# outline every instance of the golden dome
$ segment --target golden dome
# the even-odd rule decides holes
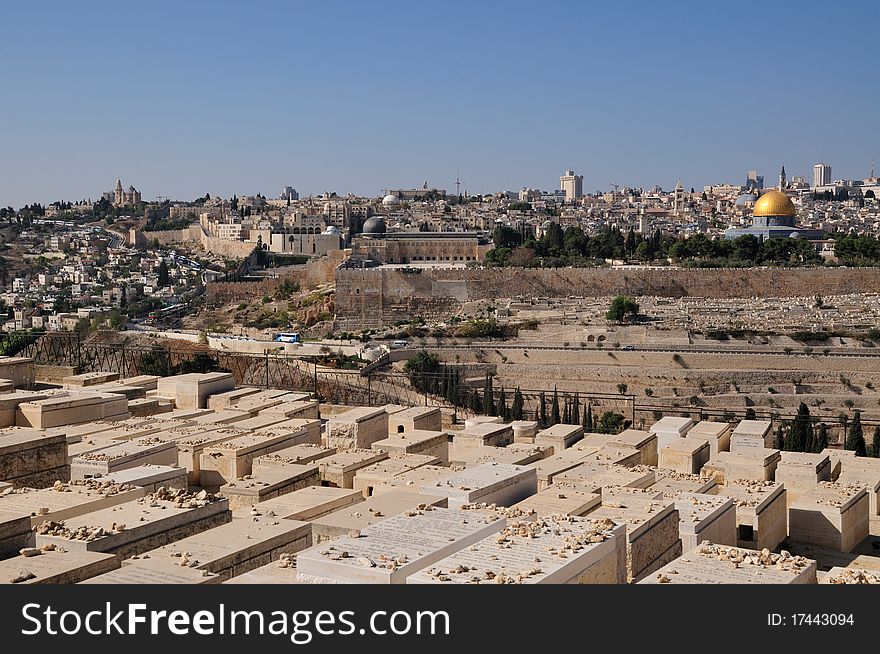
[[[765,217],[778,216],[796,216],[796,211],[795,206],[789,197],[785,194],[777,190],[771,190],[761,195],[755,203],[752,215]]]

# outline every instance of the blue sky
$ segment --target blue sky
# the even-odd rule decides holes
[[[585,191],[610,188],[610,184],[671,187],[679,177],[687,187],[725,181],[742,183],[747,169],[758,169],[772,184],[783,162],[790,175],[807,175],[821,156],[833,165],[834,178],[864,178],[875,153],[880,157],[880,86],[876,73],[880,48],[880,2],[863,0],[836,2],[457,2],[280,2],[6,2],[0,9],[0,126],[0,206],[99,196],[120,178],[142,190],[145,199],[262,193],[272,198],[288,183],[305,195],[330,191],[378,195],[382,188],[428,184],[453,190],[456,168],[470,193],[529,187],[553,189],[568,166],[585,175]]]

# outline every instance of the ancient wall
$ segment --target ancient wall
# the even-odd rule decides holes
[[[424,269],[419,272],[408,272],[397,269],[343,269],[336,271],[337,317],[341,326],[377,326],[420,316],[427,319],[442,319],[456,313],[464,302],[497,298],[601,297],[618,295],[674,297],[687,296],[713,298],[789,297],[844,294],[863,292],[880,292],[880,268],[768,268],[734,269],[631,268],[549,269],[494,268],[490,269]]]

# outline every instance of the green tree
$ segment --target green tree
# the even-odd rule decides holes
[[[593,432],[594,427],[593,422],[592,406],[588,403],[586,407],[585,406],[583,425],[585,432]]]
[[[162,288],[169,286],[170,282],[170,278],[169,271],[167,264],[164,259],[160,263],[158,269],[158,286]]]
[[[755,410],[751,407],[748,407],[745,412],[744,420],[756,420],[757,418]]]
[[[551,408],[551,423],[554,425],[560,423],[561,419],[558,393],[556,387],[554,387],[554,390]]]
[[[873,433],[872,442],[872,457],[876,458],[880,458],[880,424],[875,429]]]
[[[624,430],[626,421],[622,414],[611,411],[607,411],[602,414],[598,422],[597,431],[601,433],[612,434],[617,434]]]
[[[616,322],[624,322],[638,314],[639,310],[638,304],[630,297],[618,295],[613,300],[606,314],[606,319]]]
[[[789,441],[787,451],[806,452],[810,451],[807,447],[812,445],[813,435],[812,423],[809,409],[805,403],[801,402],[796,416],[792,422],[789,431]]]
[[[492,237],[493,243],[495,248],[503,248],[512,249],[518,247],[522,242],[522,235],[516,230],[510,227],[504,225],[500,225],[494,229]]]
[[[515,388],[511,410],[512,420],[524,420],[523,407],[523,397],[519,387]]]
[[[828,439],[827,426],[823,423],[819,423],[816,429],[816,434],[814,448],[814,453],[819,453],[828,448]]]
[[[502,388],[499,393],[498,405],[498,409],[497,414],[506,422],[510,421],[509,410],[507,404],[506,395],[505,390]]]
[[[538,421],[542,427],[546,427],[548,422],[545,393],[542,390],[540,393],[539,402]]]
[[[863,457],[867,455],[865,441],[861,422],[860,411],[856,410],[851,423],[846,441],[846,445],[845,449],[855,452],[855,456]]]
[[[484,389],[483,404],[486,415],[493,416],[497,415],[496,411],[493,388],[492,377],[487,374]]]

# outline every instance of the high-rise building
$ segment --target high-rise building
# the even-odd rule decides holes
[[[818,163],[813,166],[813,187],[829,186],[832,182],[831,171],[831,165],[824,163]]]
[[[583,196],[583,175],[577,175],[571,170],[567,170],[564,175],[560,177],[560,188],[565,194],[565,202],[571,202]]]
[[[289,186],[284,186],[280,195],[280,199],[285,200],[298,200],[299,196],[297,192],[293,187]]]
[[[764,179],[762,175],[759,175],[757,171],[753,170],[747,172],[746,187],[747,191],[755,191],[763,189],[763,185]]]

